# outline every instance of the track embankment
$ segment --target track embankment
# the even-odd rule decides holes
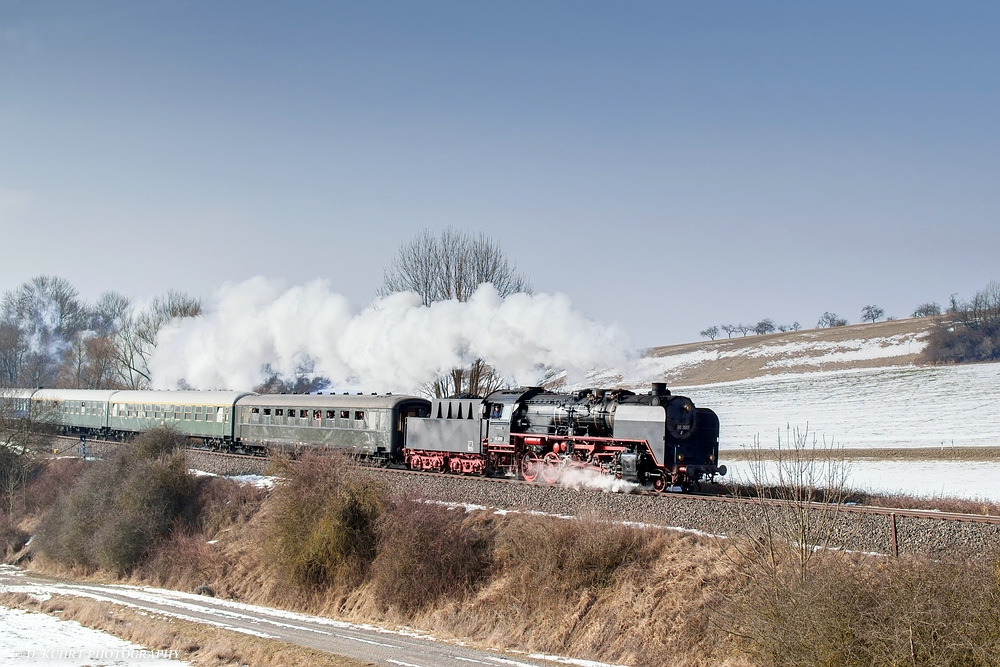
[[[535,512],[568,517],[593,517],[723,536],[744,535],[748,527],[761,526],[767,511],[774,521],[797,521],[802,508],[715,496],[661,495],[610,493],[594,489],[536,485],[497,479],[431,474],[419,474],[391,469],[365,468],[367,473],[385,482],[393,493],[422,499],[484,507],[502,511]],[[840,549],[890,555],[918,554],[937,558],[959,555],[974,557],[996,556],[1000,545],[1000,517],[954,514],[924,510],[895,510],[884,508],[849,506],[836,511],[823,506],[809,510],[811,526],[830,521],[833,527],[829,546]],[[264,458],[188,450],[185,454],[190,468],[221,475],[267,474],[271,462]],[[114,443],[97,443],[88,444],[89,450],[100,457],[102,448],[115,447]]]

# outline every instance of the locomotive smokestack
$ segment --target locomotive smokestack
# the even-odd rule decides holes
[[[652,382],[651,396],[668,396],[671,394],[667,389],[666,383],[660,382]]]

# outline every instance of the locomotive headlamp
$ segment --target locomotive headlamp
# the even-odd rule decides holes
[[[682,454],[678,454],[677,460],[681,463],[684,459],[684,455]]]

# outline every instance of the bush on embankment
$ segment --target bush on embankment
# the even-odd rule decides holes
[[[92,570],[100,568],[122,574],[129,572],[150,553],[158,539],[169,533],[178,522],[190,521],[196,482],[187,472],[182,450],[185,439],[176,430],[158,429],[139,436],[132,444],[122,446],[111,459],[95,462],[80,477],[75,485],[57,500],[38,528],[35,547],[37,552],[58,563]]]

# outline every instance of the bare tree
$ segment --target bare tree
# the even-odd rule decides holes
[[[737,330],[745,337],[749,333],[754,330],[755,325],[739,323],[739,324],[735,325]]]
[[[764,318],[754,326],[754,332],[758,335],[764,335],[772,333],[777,329],[772,319],[768,318]]]
[[[930,302],[919,305],[913,312],[912,317],[922,317],[937,316],[942,314],[942,307],[936,302]]]
[[[0,387],[15,387],[20,385],[26,358],[29,352],[29,346],[19,327],[12,323],[4,322],[0,324]]]
[[[490,282],[502,298],[518,292],[531,293],[531,286],[527,279],[508,258],[498,242],[481,233],[477,234],[448,228],[436,236],[426,229],[400,246],[395,257],[384,273],[383,285],[377,292],[380,297],[397,292],[410,291],[419,294],[424,305],[451,299],[462,301],[468,300],[480,285]],[[481,359],[476,359],[468,367],[456,368],[440,377],[427,388],[427,392],[439,397],[460,394],[484,395],[504,385],[504,379]]]
[[[885,310],[873,304],[864,306],[862,313],[862,321],[870,321],[874,323],[879,319],[883,317]]]
[[[17,377],[7,380],[12,384],[27,386],[53,385],[58,375],[61,358],[73,336],[87,327],[87,307],[79,300],[77,292],[66,279],[43,275],[36,277],[4,295],[2,302],[2,323],[17,330],[17,337],[11,330],[5,331],[3,354],[8,373],[16,366]]]
[[[144,389],[148,387],[151,378],[148,363],[156,344],[157,335],[164,324],[175,318],[194,317],[201,314],[201,304],[199,300],[183,293],[170,290],[165,296],[154,299],[147,310],[140,313],[128,312],[122,316],[121,325],[116,337],[116,359],[121,383],[128,389]]]
[[[18,497],[27,485],[32,473],[38,464],[38,454],[47,447],[53,432],[52,426],[54,415],[51,407],[43,406],[30,410],[26,409],[26,397],[15,390],[0,390],[0,493],[5,503],[8,515],[13,513]]]
[[[718,326],[714,325],[699,332],[700,336],[714,340],[719,336],[720,330]]]
[[[723,332],[727,333],[727,337],[731,338],[733,334],[737,332],[739,329],[737,325],[729,324],[725,324],[720,327]]]
[[[522,292],[531,293],[531,286],[526,277],[516,270],[516,265],[510,261],[498,242],[480,233],[463,232],[448,228],[437,237],[425,229],[410,241],[400,246],[394,259],[384,273],[383,285],[377,292],[380,297],[396,292],[411,291],[420,295],[424,305],[451,299],[465,302],[482,283],[491,283],[501,296]]]
[[[846,326],[849,322],[845,319],[840,317],[836,314],[828,311],[822,315],[817,324],[817,328],[833,327]]]

